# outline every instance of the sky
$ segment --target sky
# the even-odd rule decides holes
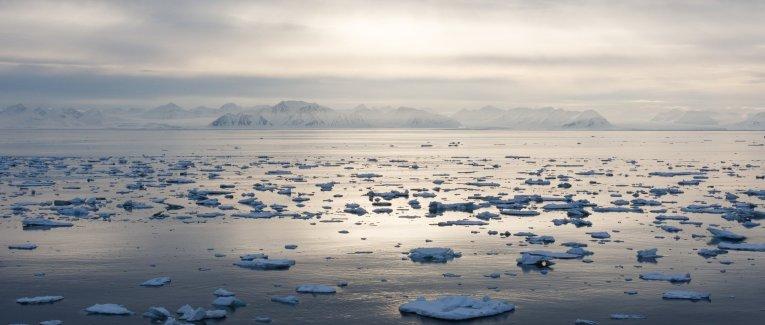
[[[0,1],[0,104],[24,103],[33,105],[107,107],[151,107],[170,101],[187,106],[206,105],[216,107],[229,101],[247,105],[271,103],[284,99],[302,99],[344,109],[360,104],[422,107],[445,112],[491,105],[502,107],[537,107],[550,106],[574,109],[596,109],[608,115],[630,116],[674,108],[719,111],[746,111],[765,107],[765,1],[363,1],[30,1]]]

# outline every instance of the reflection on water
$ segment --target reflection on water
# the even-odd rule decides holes
[[[690,204],[729,204],[723,193],[762,188],[764,147],[762,132],[526,132],[447,130],[241,131],[0,131],[0,152],[9,156],[63,156],[40,174],[32,174],[32,160],[18,159],[2,169],[0,245],[31,241],[40,247],[33,251],[0,250],[0,323],[25,322],[60,319],[66,324],[147,322],[139,316],[150,306],[164,306],[173,311],[184,304],[211,308],[212,292],[220,286],[234,292],[249,305],[232,311],[223,323],[251,322],[258,315],[268,315],[277,323],[433,323],[438,321],[398,313],[398,305],[417,297],[458,294],[505,299],[517,305],[516,312],[474,321],[479,324],[572,323],[577,317],[608,323],[610,313],[634,313],[646,315],[650,324],[748,322],[762,314],[765,269],[760,261],[765,253],[733,251],[708,260],[696,254],[696,249],[717,247],[704,228],[715,223],[748,237],[747,243],[765,242],[762,227],[747,228],[714,214],[686,213],[679,209]],[[668,214],[684,214],[704,226],[666,222],[683,230],[668,234],[653,224],[656,213],[597,213],[587,217],[593,227],[555,226],[551,219],[567,217],[564,211],[542,211],[543,202],[528,206],[543,213],[537,217],[503,217],[484,226],[435,227],[436,222],[471,218],[472,214],[454,211],[426,218],[428,202],[480,201],[477,197],[524,194],[569,195],[608,207],[618,194],[629,201],[634,193],[654,187],[676,186],[683,177],[647,177],[650,171],[709,169],[701,185],[682,187],[683,194],[658,197]],[[49,206],[29,205],[27,212],[12,214],[12,203],[66,200],[74,198],[104,197],[108,202],[98,211],[115,213],[110,220],[72,218],[75,227],[45,230],[22,230],[21,216],[56,215]],[[235,184],[233,198],[217,197],[221,203],[246,212],[247,207],[236,202],[248,191],[266,204],[284,204],[289,212],[323,212],[322,217],[303,220],[289,218],[245,219],[231,217],[231,211],[196,205],[185,196],[190,188],[217,188],[222,184]],[[536,249],[566,251],[561,242],[587,242],[592,264],[579,259],[558,261],[545,273],[515,265],[521,251]],[[348,202],[358,203],[370,213],[375,207],[366,195],[367,191],[425,189],[438,195],[434,198],[418,198],[424,208],[412,210],[403,197],[391,200],[393,212],[358,216],[341,212]],[[233,266],[239,255],[260,252],[297,261],[289,271],[256,271]],[[293,294],[295,286],[306,283],[335,284],[342,280],[350,283],[333,295],[299,295],[300,303],[294,307],[269,301],[271,296]],[[451,247],[463,256],[443,264],[413,263],[403,253],[412,248],[430,246]],[[139,314],[127,317],[86,316],[82,309],[96,303],[120,303]],[[664,301],[660,293],[671,289],[711,292],[711,302]],[[692,273],[692,281],[687,284],[639,280],[639,272]],[[522,237],[489,235],[488,231],[531,232],[555,237],[556,242],[545,246],[527,244]],[[15,304],[16,297],[63,294],[64,300],[50,305],[32,306]],[[558,178],[548,186],[524,186],[525,179],[569,175],[572,189],[558,188]],[[11,181],[35,178],[56,180],[56,186],[22,189],[8,185]],[[146,163],[155,170],[140,178],[108,173],[111,168],[127,171],[138,163]],[[291,196],[253,189],[253,184],[266,183],[294,186]],[[154,186],[163,173],[194,179],[196,183]],[[636,250],[656,247],[663,257],[655,261],[637,261]],[[162,288],[139,287],[144,280],[169,275],[173,282]],[[152,204],[153,208],[127,211],[116,206],[129,199]],[[612,241],[598,243],[585,233],[608,230]],[[184,171],[167,169],[178,160],[192,160],[196,166]],[[151,201],[160,197],[185,208],[171,211]],[[193,212],[222,211],[226,216],[208,219],[195,217]],[[477,187],[465,184],[483,178],[499,187]],[[350,176],[362,172],[383,175],[370,181]],[[336,181],[333,191],[322,192],[315,184]],[[148,185],[142,191],[125,189],[141,179]],[[266,175],[266,170],[289,169],[292,175]],[[762,200],[739,194],[742,200],[762,206]],[[299,206],[292,199],[301,193],[310,199]],[[164,211],[169,217],[162,220],[149,219],[153,214]],[[614,175],[575,175],[591,170]],[[186,223],[173,217],[191,214]],[[502,274],[496,279],[483,276],[495,272]],[[463,143],[458,147],[447,146],[454,140]],[[296,244],[298,249],[284,249],[286,244]],[[462,277],[443,277],[443,273],[458,274]],[[531,157],[519,159],[504,158],[511,155]],[[480,210],[498,212],[494,206]],[[658,199],[643,193],[641,198]]]

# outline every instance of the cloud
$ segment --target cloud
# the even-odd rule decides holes
[[[764,3],[756,1],[459,1],[225,1],[0,1],[0,100],[7,103],[35,101],[84,103],[144,103],[181,98],[207,103],[228,98],[252,101],[273,98],[305,98],[339,103],[368,102],[427,106],[446,109],[487,104],[506,106],[583,106],[606,109],[680,106],[704,109],[735,106],[760,106],[765,98],[762,77],[751,71],[765,71]]]

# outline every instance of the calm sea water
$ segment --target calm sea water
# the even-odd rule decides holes
[[[0,153],[6,157],[0,180],[0,274],[0,323],[33,323],[56,318],[67,324],[119,324],[150,323],[139,315],[151,306],[164,306],[172,311],[184,304],[209,308],[216,287],[233,291],[249,305],[232,311],[223,323],[251,323],[256,316],[267,315],[277,324],[317,323],[429,323],[438,321],[400,313],[397,306],[416,297],[455,294],[505,299],[518,306],[515,312],[472,322],[482,324],[570,324],[579,317],[605,324],[625,322],[607,319],[611,313],[644,314],[648,319],[627,322],[651,324],[690,324],[751,323],[764,316],[765,252],[733,252],[705,260],[695,250],[716,247],[706,231],[708,224],[718,224],[748,237],[747,242],[765,243],[763,227],[745,228],[716,214],[683,213],[679,208],[696,203],[728,205],[723,193],[764,188],[765,159],[764,132],[533,132],[442,130],[236,131],[153,131],[0,131]],[[666,233],[653,224],[656,213],[592,213],[592,227],[556,226],[550,220],[565,217],[565,212],[544,212],[536,217],[503,217],[484,226],[437,227],[434,222],[472,218],[468,213],[451,212],[426,218],[428,201],[453,202],[476,200],[470,196],[537,194],[556,196],[570,195],[609,207],[615,193],[629,200],[635,191],[676,185],[684,177],[648,177],[650,171],[705,169],[707,177],[699,186],[682,186],[683,194],[658,198],[669,214],[682,214],[705,224],[700,227],[670,223],[683,229],[680,233]],[[322,217],[306,220],[288,218],[240,219],[227,215],[211,219],[193,218],[188,224],[176,219],[152,220],[148,217],[165,209],[151,200],[159,197],[185,208],[166,212],[172,216],[221,210],[196,205],[184,196],[192,188],[217,188],[222,184],[235,184],[233,200],[219,197],[221,202],[246,211],[237,201],[242,193],[253,192],[264,204],[285,204],[290,212],[323,212]],[[103,197],[107,202],[101,210],[116,213],[111,219],[71,219],[75,227],[47,230],[23,230],[19,221],[25,216],[58,216],[45,205],[29,205],[29,211],[14,215],[11,205],[22,202],[41,202],[76,198]],[[365,192],[439,188],[436,199],[421,199],[423,210],[410,209],[406,199],[392,199],[392,213],[357,216],[341,212],[347,202],[359,203],[371,212],[373,207]],[[515,265],[521,251],[536,249],[566,251],[560,244],[569,241],[588,243],[593,263],[561,259],[547,274]],[[297,261],[288,271],[256,271],[232,266],[240,254],[257,252]],[[304,283],[332,284],[348,281],[349,285],[332,295],[301,295],[296,307],[269,302],[272,295],[296,294],[293,287]],[[414,247],[448,246],[464,255],[445,264],[414,264],[403,253]],[[121,303],[137,314],[123,317],[87,315],[82,309],[96,303]],[[125,186],[140,180],[155,185],[163,173],[192,178],[196,183],[169,186],[147,186],[145,190],[127,191]],[[541,176],[570,175],[572,188],[526,185],[522,183],[541,168]],[[712,301],[662,301],[661,292],[674,289],[710,292]],[[523,237],[488,235],[489,230],[517,232],[526,231],[555,237],[556,242],[545,246],[525,244]],[[639,280],[639,272],[692,273],[692,282],[685,284]],[[18,297],[62,294],[66,299],[53,304],[32,306],[15,304]],[[136,178],[107,172],[113,168],[126,172],[138,162],[154,167],[155,173]],[[634,251],[655,246],[664,257],[656,263],[638,263]],[[268,183],[294,187],[292,196],[253,190],[253,184]],[[13,180],[54,179],[55,186],[24,189],[9,185]],[[173,283],[161,288],[139,287],[140,282],[159,276],[170,276]],[[116,206],[129,199],[154,205],[152,209],[126,211]],[[183,159],[196,164],[183,175],[167,166]],[[36,243],[40,248],[30,251],[8,250],[5,245],[24,242]],[[612,241],[596,243],[586,232],[609,231]],[[33,157],[56,157],[44,171],[31,172],[39,160]],[[482,179],[501,184],[497,187],[471,187],[464,183]],[[372,182],[350,176],[363,171],[383,175]],[[315,183],[338,182],[331,192],[321,192]],[[291,199],[303,192],[310,200],[299,206]],[[293,175],[266,175],[267,170],[288,169]],[[741,200],[763,207],[763,200],[742,195]],[[611,175],[575,175],[589,169]],[[502,274],[497,280],[483,276],[496,271]],[[446,272],[463,275],[459,278],[443,277]],[[217,165],[219,178],[208,177]],[[284,249],[285,244],[299,245],[295,250]]]

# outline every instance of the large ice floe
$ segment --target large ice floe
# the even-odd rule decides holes
[[[399,306],[399,310],[404,313],[414,313],[423,316],[446,320],[464,320],[483,317],[492,316],[512,311],[515,309],[515,305],[509,303],[501,300],[492,299],[487,296],[481,299],[476,299],[466,296],[446,296],[428,300],[422,297],[406,303]]]

